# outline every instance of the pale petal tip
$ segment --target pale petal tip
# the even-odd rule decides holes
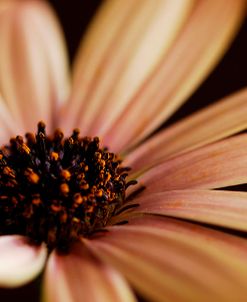
[[[0,286],[9,288],[16,287],[23,285],[29,282],[37,276],[42,270],[44,266],[46,259],[47,255],[47,251],[44,245],[37,247],[29,245],[24,237],[15,235],[9,236],[1,236],[0,239]]]

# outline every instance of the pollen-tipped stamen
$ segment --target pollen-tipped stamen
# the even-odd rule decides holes
[[[128,167],[120,167],[121,161],[115,154],[108,152],[106,148],[100,148],[98,138],[80,137],[78,128],[74,130],[72,135],[65,139],[61,130],[56,130],[52,136],[46,136],[45,123],[39,122],[37,134],[27,133],[25,142],[21,135],[10,140],[10,144],[5,146],[0,149],[0,234],[24,234],[37,243],[46,242],[50,249],[55,247],[67,248],[71,242],[77,240],[82,236],[89,236],[106,225],[109,220],[125,202],[125,190],[130,185],[135,184],[135,181],[126,182]]]

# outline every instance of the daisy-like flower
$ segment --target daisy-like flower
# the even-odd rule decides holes
[[[122,1],[112,0],[104,2],[82,42],[73,66],[70,79],[66,51],[61,31],[53,12],[46,2],[31,0],[1,0],[0,5],[0,129],[1,133],[0,166],[0,287],[20,286],[30,281],[44,270],[42,290],[44,301],[84,301],[97,302],[136,301],[135,292],[149,301],[230,301],[245,301],[247,294],[247,243],[244,236],[247,230],[247,193],[217,189],[247,183],[247,134],[234,135],[247,127],[247,89],[242,90],[146,139],[163,122],[173,114],[206,77],[224,53],[244,17],[246,4],[244,0],[225,1],[159,0]]]

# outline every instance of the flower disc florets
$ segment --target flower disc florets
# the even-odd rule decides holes
[[[21,136],[10,140],[10,144],[0,149],[0,234],[24,234],[37,243],[46,242],[50,249],[55,247],[66,248],[72,242],[83,236],[89,236],[94,232],[106,225],[110,218],[120,206],[124,203],[126,187],[130,184],[125,181],[129,169],[120,167],[120,161],[114,154],[99,148],[99,138],[79,137],[79,130],[75,129],[70,137],[65,140],[61,130],[56,130],[52,137],[46,135],[44,122],[39,122],[37,135],[27,133],[25,142]]]

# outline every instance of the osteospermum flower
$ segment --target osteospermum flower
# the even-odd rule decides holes
[[[8,0],[0,2],[0,121],[1,125],[0,176],[0,285],[6,287],[20,286],[33,279],[43,270],[43,297],[45,301],[136,301],[134,292],[151,301],[244,301],[247,295],[247,241],[238,234],[246,232],[247,193],[213,189],[247,183],[246,133],[224,139],[246,128],[247,90],[242,90],[175,124],[143,142],[150,134],[180,106],[210,72],[228,46],[244,15],[245,1],[189,1],[151,1],[108,1],[104,2],[81,45],[73,67],[70,82],[66,53],[61,31],[50,7],[43,1],[23,1]]]

